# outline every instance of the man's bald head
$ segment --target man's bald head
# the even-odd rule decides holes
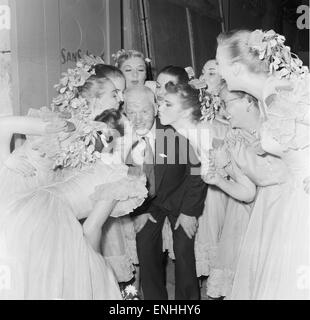
[[[124,110],[128,118],[132,124],[137,133],[143,135],[147,133],[153,126],[156,114],[157,114],[154,94],[151,89],[145,86],[133,86],[133,87],[126,89],[124,95]]]
[[[151,106],[154,108],[156,108],[155,100],[155,96],[151,89],[145,86],[134,86],[125,90],[124,95],[125,108],[129,105],[135,104],[142,105],[146,105],[146,104]]]

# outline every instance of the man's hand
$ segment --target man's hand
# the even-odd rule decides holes
[[[179,227],[181,225],[185,232],[187,236],[191,239],[194,237],[197,231],[198,226],[198,222],[196,217],[187,216],[187,215],[181,213],[177,220],[175,227],[175,229],[176,231]]]
[[[134,222],[134,228],[136,233],[139,233],[143,228],[147,222],[149,220],[154,223],[158,223],[157,222],[150,213],[146,213],[135,217]]]

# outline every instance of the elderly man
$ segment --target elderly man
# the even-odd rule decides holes
[[[175,299],[188,300],[196,300],[200,298],[198,281],[196,275],[194,249],[194,240],[198,224],[197,219],[202,213],[207,187],[198,175],[191,175],[191,165],[189,159],[189,152],[192,160],[194,152],[189,145],[188,141],[169,126],[163,126],[156,117],[157,113],[153,92],[145,86],[129,88],[124,95],[125,104],[124,111],[135,131],[136,139],[132,146],[132,150],[127,160],[135,165],[141,166],[146,174],[149,196],[142,206],[133,212],[136,233],[137,249],[140,266],[142,289],[145,300],[167,300],[168,296],[165,284],[165,278],[164,257],[162,239],[162,229],[167,216],[172,228],[175,254],[176,258],[175,267]],[[196,166],[200,165],[196,157]]]

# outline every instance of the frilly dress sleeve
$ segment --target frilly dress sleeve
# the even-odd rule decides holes
[[[222,159],[222,166],[228,166],[232,159],[243,173],[257,186],[267,186],[282,183],[286,181],[287,173],[287,168],[282,160],[273,156],[265,154],[261,155],[256,152],[255,146],[259,141],[256,136],[241,130],[232,130],[227,135],[225,142],[226,152],[227,157],[224,162]]]
[[[146,187],[146,178],[144,175],[138,176],[133,176],[128,174],[128,166],[121,164],[105,164],[110,167],[111,177],[106,177],[109,181],[96,186],[94,193],[90,196],[92,201],[95,203],[102,200],[106,200],[110,201],[113,200],[117,201],[115,206],[111,214],[112,217],[118,217],[126,215],[130,213],[135,209],[142,205],[148,194],[148,191]]]
[[[267,120],[263,123],[261,132],[263,148],[268,152],[278,154],[281,152],[285,152],[291,149],[295,150],[303,148],[310,145],[310,139],[309,135],[310,127],[310,111],[309,74],[304,79],[297,79],[293,82],[281,84],[282,83],[271,84],[271,89],[264,93],[264,102],[263,106],[267,116]]]

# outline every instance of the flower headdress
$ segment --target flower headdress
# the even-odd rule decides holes
[[[54,111],[58,111],[62,112],[69,113],[74,117],[84,119],[91,114],[86,99],[79,96],[79,88],[81,88],[91,76],[95,74],[94,66],[98,64],[104,64],[104,62],[101,58],[90,55],[91,56],[85,56],[77,62],[75,69],[68,69],[68,72],[62,73],[62,77],[59,83],[54,86],[59,94],[57,97],[53,99],[52,108]]]
[[[194,88],[200,92],[199,95],[199,99],[201,106],[201,112],[202,116],[200,120],[203,121],[212,121],[215,117],[219,110],[223,105],[223,103],[221,99],[218,94],[215,94],[208,91],[208,86],[205,80],[203,79],[197,79],[195,78],[195,74],[192,67],[189,67],[185,68],[189,76],[190,80],[189,84]]]
[[[207,121],[211,121],[214,120],[219,111],[223,106],[223,102],[219,95],[217,94],[212,94],[206,90],[201,94],[200,98],[201,106],[202,104],[201,111],[202,115],[201,120]]]
[[[139,51],[133,50],[128,50],[122,49],[113,54],[112,53],[112,57],[115,63],[115,66],[118,67],[118,63],[119,59],[123,56],[130,56],[135,54],[136,53],[140,53]],[[151,63],[151,59],[147,57],[148,58],[144,58],[144,60],[146,64],[150,64]]]
[[[303,62],[300,60],[296,54],[292,53],[290,47],[285,45],[285,37],[276,33],[274,30],[270,30],[264,33],[262,30],[254,30],[250,35],[248,41],[248,45],[251,51],[258,53],[260,60],[266,61],[269,66],[269,70],[270,74],[274,73],[279,76],[277,77],[290,79],[296,77],[302,77],[309,72],[308,68],[305,66],[303,66]]]
[[[53,112],[59,112],[67,115],[75,125],[76,129],[69,137],[65,136],[67,143],[62,143],[60,137],[58,137],[58,147],[53,155],[54,163],[55,168],[77,167],[82,168],[91,164],[100,158],[100,153],[95,151],[95,145],[98,138],[98,131],[103,132],[100,137],[103,144],[107,145],[107,137],[105,136],[104,123],[98,124],[91,119],[91,111],[86,99],[79,95],[79,90],[94,73],[95,75],[94,66],[98,64],[103,64],[104,62],[101,58],[90,55],[85,57],[78,61],[75,68],[63,73],[60,82],[55,87],[59,94],[53,101],[51,107]]]
[[[189,66],[185,68],[185,70],[187,73],[190,80],[190,81],[195,79],[196,78],[195,74],[195,70],[194,72],[193,67]]]

